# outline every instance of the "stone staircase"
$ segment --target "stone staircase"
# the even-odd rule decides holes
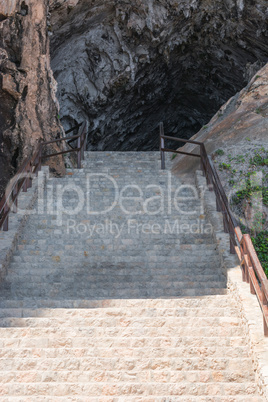
[[[7,401],[181,401],[264,401],[258,392],[257,380],[249,353],[249,347],[235,301],[227,290],[226,277],[213,239],[209,222],[190,177],[182,179],[171,175],[169,170],[161,171],[158,152],[121,153],[88,152],[82,170],[69,170],[65,178],[48,178],[44,193],[36,205],[37,213],[30,216],[28,223],[9,268],[7,277],[0,285],[0,401]]]

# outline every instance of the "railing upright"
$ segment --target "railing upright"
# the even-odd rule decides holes
[[[3,225],[3,231],[8,231],[8,226],[9,228],[8,222],[9,224],[8,219],[8,206],[6,202],[5,204],[4,209],[3,213],[4,211],[4,215],[7,214]]]
[[[77,156],[77,168],[80,169],[81,169],[81,136],[79,136],[78,141],[78,146],[77,144],[78,149]]]
[[[165,152],[164,150],[165,146],[165,142],[163,136],[164,138],[164,126],[162,122],[161,121],[159,128],[160,126],[160,146],[161,164],[161,169],[164,170],[165,168]]]

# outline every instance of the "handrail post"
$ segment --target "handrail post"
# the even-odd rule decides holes
[[[84,151],[85,137],[85,133],[83,130],[82,140],[81,155],[81,159],[84,160]]]
[[[203,173],[203,174],[206,178],[206,168],[205,159],[206,153],[204,144],[202,143],[200,146],[200,153],[201,165],[201,169]]]
[[[8,222],[9,216],[7,215],[3,224],[3,231],[8,231]],[[8,208],[7,203],[4,207],[4,211],[3,212],[4,214],[8,212]]]
[[[32,163],[30,163],[29,170],[28,169],[29,179],[28,177],[29,182],[28,187],[31,188],[32,186]]]
[[[14,200],[13,203],[14,206],[13,211],[15,213],[17,213],[18,201],[18,183],[15,184],[14,193],[12,195]]]
[[[85,121],[83,125],[82,142],[82,144],[81,157],[83,161],[85,158],[84,154],[85,154],[86,147],[87,133],[87,129],[88,129],[87,125],[87,121]]]
[[[85,128],[85,132],[84,136],[85,136],[83,147],[83,158],[84,160],[84,155],[86,151],[87,144],[88,130],[88,122],[86,119]]]
[[[268,327],[266,323],[265,317],[263,315],[263,321],[264,335],[266,338],[268,335]]]
[[[81,136],[79,136],[78,141],[78,146],[77,161],[77,168],[80,169],[81,169]]]
[[[164,126],[162,121],[159,126],[160,130],[160,147],[161,163],[161,169],[164,170],[165,168],[165,152],[163,150],[165,147],[164,140],[163,135],[164,137]]]
[[[28,180],[26,176],[24,179],[23,188],[23,192],[27,192],[28,186]],[[26,173],[27,175],[27,170]]]
[[[42,155],[43,147],[41,142],[39,149],[37,164],[38,165],[37,170],[38,173],[41,169],[42,163]]]
[[[233,241],[233,239],[231,235],[230,236],[230,252],[231,254],[235,254],[236,253],[235,248]]]

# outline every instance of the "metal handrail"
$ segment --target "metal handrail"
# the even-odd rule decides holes
[[[41,168],[42,162],[44,159],[68,153],[77,152],[77,168],[81,169],[81,160],[84,159],[84,153],[86,149],[86,145],[88,132],[88,122],[84,121],[67,131],[66,134],[71,132],[78,128],[79,128],[78,135],[70,137],[65,137],[45,142],[39,144],[36,151],[33,155],[23,162],[15,177],[16,178],[10,189],[8,187],[8,191],[0,201],[0,230],[8,231],[8,226],[9,214],[11,210],[17,213],[18,199],[20,191],[26,192],[32,185],[32,181],[33,175],[36,175]],[[72,148],[68,150],[53,153],[45,155],[43,151],[45,146],[55,143],[64,141],[68,142],[78,139],[78,143],[76,148]]]
[[[204,143],[164,135],[164,128],[163,123],[160,123],[160,143],[161,165],[161,169],[165,169],[165,152],[171,152],[201,158],[201,167],[207,181],[210,190],[215,192],[216,200],[216,205],[217,211],[222,213],[223,217],[224,232],[229,233],[230,241],[230,252],[237,255],[239,259],[242,272],[242,280],[250,284],[250,292],[256,295],[263,314],[264,335],[268,337],[268,279],[261,265],[249,234],[243,235],[237,221],[232,214],[229,203],[216,169],[211,158],[207,153]],[[165,148],[165,139],[194,144],[200,146],[200,155],[184,151],[173,150]]]

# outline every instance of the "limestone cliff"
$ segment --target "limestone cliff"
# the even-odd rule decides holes
[[[0,0],[0,7],[0,130],[0,187],[4,187],[6,182],[20,164],[23,158],[30,155],[39,141],[54,138],[61,133],[61,126],[57,118],[58,113],[55,94],[56,86],[50,66],[50,52],[47,31],[47,0],[28,0],[24,1],[16,0]],[[59,159],[54,163],[57,170],[64,169],[62,163]]]

